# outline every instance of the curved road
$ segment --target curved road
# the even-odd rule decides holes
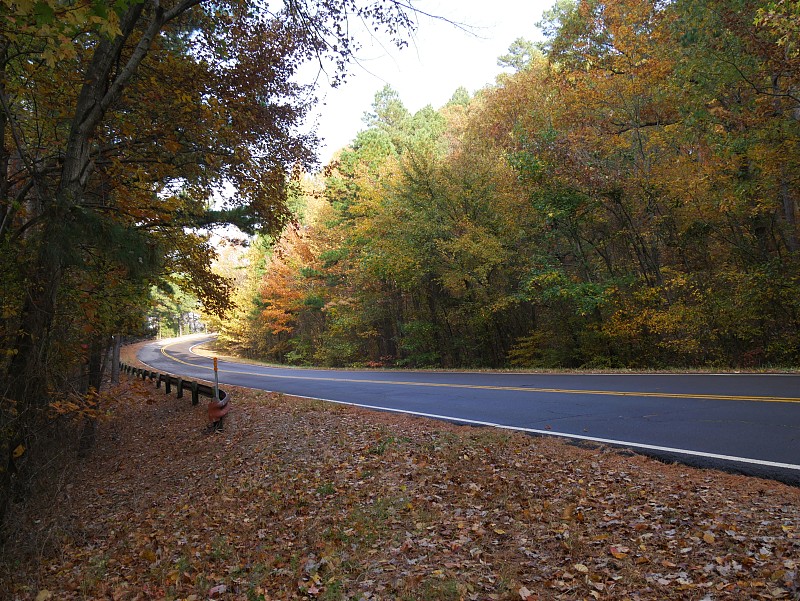
[[[265,390],[464,423],[514,429],[534,434],[562,436],[580,442],[618,445],[670,461],[734,471],[800,485],[800,374],[541,374],[531,373],[335,370],[267,367],[219,360],[219,383]],[[213,380],[212,358],[194,353],[192,348],[212,338],[195,336],[150,343],[139,352],[139,359],[156,370],[195,379]]]

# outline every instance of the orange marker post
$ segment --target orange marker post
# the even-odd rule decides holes
[[[213,357],[214,373],[214,382],[215,380],[214,389],[214,400],[219,403],[219,396],[218,373],[218,362],[217,357]]]

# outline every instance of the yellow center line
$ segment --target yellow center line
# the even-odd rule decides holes
[[[225,370],[220,369],[219,373],[224,373],[282,379],[374,384],[462,389],[508,391],[562,394],[576,394],[631,397],[664,398],[759,402],[800,404],[800,398],[788,397],[702,394],[684,393],[618,391],[525,387],[423,382],[344,378],[334,377],[267,374],[233,370]],[[169,359],[185,365],[197,368],[213,370],[213,367],[187,362],[165,352],[168,345],[161,348],[161,353]]]

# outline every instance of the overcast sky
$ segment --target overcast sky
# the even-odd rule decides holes
[[[317,118],[319,135],[327,140],[320,153],[322,164],[327,163],[334,151],[348,144],[363,127],[362,115],[370,109],[375,93],[388,84],[398,91],[405,106],[413,113],[430,103],[435,109],[443,106],[460,85],[472,93],[493,82],[502,69],[497,66],[497,58],[506,53],[512,42],[519,37],[539,41],[540,34],[535,24],[540,20],[543,11],[550,8],[556,0],[417,0],[412,3],[419,10],[471,26],[469,33],[444,21],[418,16],[418,31],[407,48],[400,50],[367,36],[360,36],[363,46],[358,55],[360,62],[352,67],[352,75],[342,87],[332,90],[323,83],[321,91],[321,104]]]

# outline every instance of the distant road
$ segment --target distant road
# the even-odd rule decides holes
[[[551,374],[488,372],[337,370],[269,367],[219,360],[219,383],[272,391],[462,423],[512,429],[539,435],[560,436],[577,441],[623,446],[670,461],[729,470],[800,485],[800,374]],[[192,348],[211,338],[194,336],[157,342],[144,346],[138,358],[158,371],[206,380],[213,379],[212,358],[193,353]]]

